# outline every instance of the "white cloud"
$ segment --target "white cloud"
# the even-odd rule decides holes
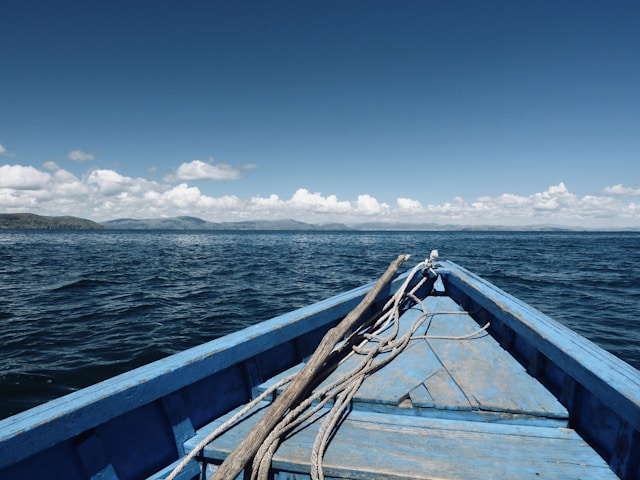
[[[629,196],[640,196],[640,188],[625,187],[621,184],[616,184],[618,185],[611,186],[604,188],[603,192],[610,195]]]
[[[50,174],[41,171],[31,166],[13,165],[2,165],[0,168],[0,188],[5,188],[19,190],[39,190],[44,188],[51,178]]]
[[[166,181],[170,181],[179,180],[183,181],[196,180],[213,180],[217,181],[224,180],[236,180],[242,177],[243,170],[255,168],[253,165],[242,167],[236,167],[223,163],[214,163],[214,159],[209,159],[209,162],[204,162],[200,160],[194,160],[180,165],[173,176],[167,177]]]
[[[95,159],[93,154],[86,153],[81,150],[73,150],[67,153],[67,159],[80,162],[87,161]]]
[[[259,210],[264,209],[281,208],[284,204],[284,203],[277,194],[271,194],[268,198],[260,197],[255,197],[251,198],[250,203],[254,208]]]
[[[626,205],[610,195],[595,196],[591,195],[580,197],[568,190],[564,183],[549,187],[546,191],[526,196],[508,193],[493,197],[481,197],[471,204],[459,199],[454,204],[430,205],[425,208],[435,221],[446,223],[454,223],[508,225],[524,225],[547,224],[563,226],[603,228],[629,226],[639,226],[638,205],[631,203]],[[451,220],[446,222],[447,217]]]
[[[384,203],[379,203],[377,199],[367,194],[363,194],[358,196],[356,201],[355,212],[362,215],[371,216],[385,213],[389,211],[389,206]]]
[[[397,204],[400,209],[404,211],[411,212],[419,212],[423,211],[423,207],[420,201],[407,198],[401,198],[403,197],[397,199]]]
[[[292,196],[290,200],[283,200],[277,194],[272,194],[268,197],[262,197],[256,196],[251,198],[249,202],[245,205],[244,216],[248,213],[252,213],[257,216],[262,215],[268,215],[268,218],[289,218],[294,217],[298,218],[302,215],[314,216],[316,218],[323,215],[329,218],[334,215],[347,214],[354,209],[349,201],[341,201],[334,195],[324,196],[318,192],[312,193],[305,189],[300,187]]]
[[[335,195],[332,195],[325,197],[319,192],[311,193],[306,189],[302,188],[296,191],[291,199],[287,204],[294,209],[298,210],[325,213],[344,213],[350,210],[350,204],[346,201],[339,201]]]
[[[87,184],[96,187],[102,195],[110,196],[119,194],[125,192],[133,187],[134,183],[133,179],[123,176],[112,170],[99,169],[91,172],[87,178]]]
[[[180,209],[184,209],[196,206],[198,202],[202,197],[200,190],[196,187],[188,187],[188,185],[183,183],[177,186],[165,193],[164,198],[168,203]]]
[[[146,218],[182,215],[193,215],[212,221],[231,221],[241,219],[293,219],[315,223],[330,222],[357,223],[367,221],[400,221],[404,222],[476,225],[519,225],[550,224],[562,226],[582,226],[594,228],[640,226],[640,204],[632,198],[640,193],[637,189],[620,185],[605,188],[600,194],[580,196],[570,191],[564,183],[553,185],[543,191],[525,195],[506,193],[495,196],[482,196],[470,202],[459,196],[448,202],[431,204],[415,199],[398,197],[392,206],[367,193],[357,195],[353,201],[299,188],[287,199],[275,194],[242,198],[234,195],[212,196],[185,181],[177,185],[140,178],[131,178],[111,169],[95,169],[79,177],[49,161],[39,168],[20,165],[0,165],[0,211],[9,212],[26,211],[48,215],[73,215],[100,221],[123,217]]]
[[[43,169],[51,171],[55,171],[59,169],[60,168],[55,162],[51,161],[47,162],[45,162],[42,166]]]

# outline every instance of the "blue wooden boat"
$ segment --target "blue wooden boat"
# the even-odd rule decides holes
[[[640,479],[640,372],[557,322],[454,263],[432,258],[402,274],[394,272],[405,259],[400,256],[378,282],[324,300],[142,367],[0,421],[0,479],[77,479],[254,478],[291,479],[320,478],[457,479],[486,478]],[[338,342],[327,341],[339,334]]]

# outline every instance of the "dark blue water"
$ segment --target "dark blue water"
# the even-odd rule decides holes
[[[436,247],[441,257],[459,263],[596,342],[635,367],[640,369],[640,233],[386,232],[312,232],[208,232],[204,233],[142,232],[0,231],[0,418],[136,367],[271,317],[377,279],[399,253],[413,253],[415,261],[425,258]]]

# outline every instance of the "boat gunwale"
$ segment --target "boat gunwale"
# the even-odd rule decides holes
[[[638,454],[640,450],[640,371],[615,356],[588,339],[541,312],[525,302],[505,292],[498,287],[452,262],[442,262],[439,271],[446,279],[447,293],[460,303],[472,303],[471,308],[478,307],[496,320],[489,330],[490,334],[526,368],[528,372],[549,389],[569,411],[569,426],[577,431],[605,460],[619,477],[625,479],[636,479],[640,465]],[[562,385],[555,385],[547,368],[555,369],[562,378]],[[510,335],[517,335],[527,350],[524,357]],[[505,334],[505,327],[513,332]]]
[[[438,271],[444,275],[452,275],[461,281],[471,298],[529,341],[537,350],[558,365],[583,386],[596,387],[589,390],[602,397],[608,393],[616,395],[625,400],[623,404],[616,404],[616,408],[625,408],[624,417],[633,421],[633,426],[640,429],[640,371],[630,365],[583,336],[521,300],[513,296],[471,272],[451,262],[442,262],[443,268]],[[487,293],[484,289],[491,289],[491,294]]]

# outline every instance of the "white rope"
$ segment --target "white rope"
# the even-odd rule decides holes
[[[473,338],[486,331],[490,326],[490,322],[487,322],[483,327],[473,332],[466,335],[458,336],[448,336],[430,335],[426,335],[416,336],[412,337],[412,340],[424,339],[425,340],[441,339],[448,340],[464,340]]]
[[[324,479],[322,461],[331,437],[363,382],[369,376],[386,365],[398,356],[412,340],[426,340],[437,339],[464,340],[473,338],[485,331],[489,327],[489,323],[477,331],[461,336],[414,335],[427,318],[437,315],[465,314],[465,311],[455,311],[429,312],[423,302],[415,294],[428,279],[423,278],[408,292],[408,287],[418,272],[432,269],[432,262],[435,257],[432,251],[432,256],[414,267],[396,293],[387,301],[382,310],[384,313],[371,324],[365,324],[352,333],[350,337],[334,348],[336,352],[351,344],[351,348],[337,364],[335,368],[343,364],[355,355],[362,356],[362,360],[351,370],[322,388],[318,388],[285,415],[269,434],[254,457],[251,473],[251,480],[268,480],[273,456],[282,440],[296,428],[308,421],[318,421],[317,415],[330,401],[334,402],[322,422],[311,452],[311,479],[316,480]],[[294,374],[279,381],[248,404],[240,411],[210,434],[189,453],[166,479],[174,480],[178,473],[212,441],[233,426],[266,397],[271,395],[294,378]],[[405,334],[399,337],[401,306],[408,300],[413,301],[422,311]],[[363,339],[357,344],[353,344],[358,338]],[[380,357],[384,353],[388,355]]]

